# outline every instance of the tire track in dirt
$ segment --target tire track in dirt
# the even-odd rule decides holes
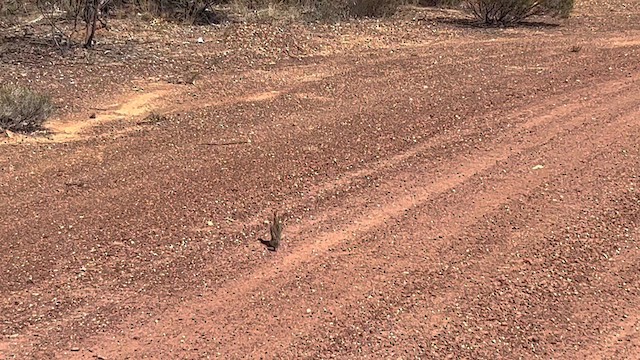
[[[437,248],[442,247],[454,239],[467,227],[473,224],[480,218],[512,198],[525,194],[533,188],[537,187],[555,176],[553,170],[533,171],[529,169],[530,162],[523,161],[525,168],[519,170],[511,169],[509,175],[502,179],[493,179],[501,185],[497,188],[507,188],[511,191],[485,192],[474,194],[470,194],[470,198],[465,198],[465,203],[473,205],[467,208],[460,208],[451,215],[443,216],[437,212],[421,212],[415,223],[436,223],[441,225],[433,228],[433,231],[419,234],[422,238],[433,239],[428,246]],[[611,124],[607,124],[608,131],[600,137],[594,138],[591,133],[602,128],[602,124],[598,123],[594,124],[588,128],[580,129],[576,135],[574,129],[590,122],[590,116],[597,112],[584,111],[579,117],[580,121],[567,121],[573,125],[565,128],[561,131],[548,133],[546,128],[540,129],[543,134],[552,138],[559,134],[574,132],[572,141],[568,144],[562,144],[545,151],[554,154],[563,154],[572,160],[562,164],[562,169],[571,168],[581,163],[589,156],[592,151],[587,151],[576,153],[574,144],[588,141],[594,145],[593,151],[599,150],[622,135],[616,129],[630,129],[634,126],[637,133],[637,126],[633,121],[638,112],[638,99],[637,97],[613,111],[625,113],[629,109],[634,110],[630,114]],[[536,157],[549,158],[549,154],[542,154],[533,150],[548,143],[539,139],[532,141],[531,146],[520,150],[516,149],[508,158],[517,157],[526,152],[534,153]],[[399,260],[408,258],[410,254],[404,254],[385,266],[387,271],[398,268],[397,274],[410,267]],[[449,296],[444,293],[438,293],[438,304],[447,304],[457,289]],[[261,344],[260,352],[263,346],[269,347],[273,343],[286,343],[286,337],[280,336],[275,339],[270,339],[270,343]],[[377,223],[360,234],[353,232],[353,238],[364,237],[364,232],[369,232],[382,225]],[[477,260],[478,263],[487,262],[496,262],[492,254],[488,254],[483,259]],[[437,258],[440,264],[454,263],[434,254],[431,258]],[[577,115],[565,112],[564,116],[553,117],[556,121]],[[422,208],[427,202],[418,202],[415,206],[407,207],[403,212],[413,208]],[[359,289],[366,294],[367,284],[360,284]],[[474,176],[484,172],[492,168],[479,166],[484,169],[476,172]],[[400,211],[391,214],[390,218],[399,218]],[[464,253],[465,243],[460,248],[455,254]],[[334,311],[333,314],[336,318],[340,318],[340,311]],[[343,273],[357,273],[357,271],[349,271],[341,269]],[[366,256],[368,264],[374,256]],[[310,327],[305,333],[314,334]],[[555,139],[552,143],[562,142],[562,140]],[[445,189],[452,189],[457,186],[451,185]],[[532,125],[538,118],[531,122],[524,125]],[[464,218],[460,218],[459,213],[464,213]],[[434,264],[425,263],[426,267]],[[282,288],[282,283],[275,287]],[[269,329],[262,329],[266,334]],[[473,176],[468,176],[464,179],[469,179]],[[340,297],[335,298],[337,302]],[[431,308],[433,304],[426,307]],[[277,350],[272,348],[271,352]],[[443,238],[442,234],[447,234]],[[440,247],[437,243],[442,243]]]
[[[531,258],[520,254],[531,253],[530,247],[542,238],[562,231],[557,215],[559,205],[554,209],[548,209],[543,205],[534,209],[540,218],[525,223],[526,230],[514,231],[504,230],[504,234],[483,233],[472,229],[483,228],[481,223],[473,225],[468,232],[474,237],[460,236],[462,230],[444,241],[441,246],[435,246],[444,250],[433,256],[454,269],[463,283],[457,283],[452,279],[438,291],[438,299],[445,298],[446,302],[439,301],[438,305],[417,308],[417,312],[408,312],[397,320],[399,328],[411,318],[421,319],[433,317],[445,313],[450,317],[456,315],[454,304],[461,304],[460,314],[471,314],[469,306],[474,303],[475,297],[483,296],[490,298],[493,293],[501,290],[492,281],[505,275],[517,280],[523,264],[531,264]],[[581,184],[593,178],[591,159],[595,156],[622,149],[633,143],[634,136],[640,136],[640,128],[636,120],[640,110],[637,98],[630,108],[616,106],[609,109],[616,114],[625,114],[612,121],[600,118],[585,122],[578,131],[572,130],[569,136],[555,139],[526,154],[510,159],[509,163],[530,163],[537,158],[555,160],[535,175],[525,168],[519,173],[507,175],[500,183],[500,188],[517,189],[522,186],[521,182],[528,184],[529,191],[514,194],[510,191],[507,197],[489,193],[487,198],[476,199],[460,195],[468,202],[474,204],[474,209],[464,215],[464,220],[472,216],[479,220],[492,213],[499,219],[504,217],[503,224],[509,224],[507,219],[517,219],[516,213],[522,210],[515,207],[506,214],[503,207],[517,205],[521,196],[542,193],[550,186],[565,186],[564,190],[570,193],[573,188],[562,184],[565,178],[579,177]],[[467,355],[473,358],[491,358],[508,355],[503,351],[509,351],[515,357],[519,348],[507,349],[511,345],[498,343],[491,348],[488,343],[481,344],[476,340],[468,350]],[[476,324],[480,330],[493,327],[493,322],[515,326],[516,321],[476,319],[467,318],[469,330]],[[453,329],[445,323],[426,322],[437,326],[438,331],[432,333],[432,339],[447,338]],[[403,227],[409,228],[428,221],[430,214],[419,212],[417,217]],[[563,205],[570,208],[563,212],[579,216],[579,205]],[[536,338],[545,337],[544,333],[532,331],[528,333],[533,345]],[[474,216],[476,204],[485,202],[485,206],[478,216]],[[574,301],[598,303],[583,295]],[[571,215],[564,214],[562,224],[571,224]],[[627,304],[627,314],[634,314],[635,304]],[[555,346],[556,356],[569,347]],[[507,300],[498,299],[491,302],[489,307],[498,307],[498,302]],[[575,144],[590,144],[589,148],[584,150]],[[584,351],[585,357],[590,359],[592,352]],[[478,353],[487,350],[484,356],[478,357]],[[530,276],[529,281],[534,282],[539,279]],[[543,344],[549,344],[554,339],[547,339]],[[595,114],[586,110],[586,116]],[[598,325],[585,325],[589,329]],[[537,354],[534,348],[530,356]],[[569,312],[565,317],[574,317]],[[442,348],[443,343],[439,342],[438,347]],[[470,189],[478,187],[467,185]],[[553,208],[553,202],[547,202]],[[455,217],[450,223],[455,224]],[[465,319],[458,319],[459,324]],[[568,350],[569,355],[575,350]],[[620,98],[613,97],[614,102]]]
[[[332,193],[340,192],[344,193],[360,179],[391,171],[408,160],[414,158],[419,154],[426,153],[438,147],[456,140],[462,140],[478,132],[476,128],[458,130],[455,134],[450,133],[438,134],[417,146],[389,158],[379,160],[362,169],[343,173],[334,180],[323,182],[306,190],[306,198],[311,199],[325,197]],[[590,89],[584,89],[579,91],[564,95],[545,102],[510,114],[506,116],[516,122],[520,119],[529,118],[526,122],[500,135],[504,137],[517,137],[533,131],[552,122],[557,118],[566,116],[580,110],[584,110],[584,103],[575,99],[582,99],[589,93]],[[596,108],[603,105],[607,97],[618,95],[633,83],[638,80],[638,77],[622,80],[614,80],[601,85],[601,99],[591,104],[589,108]],[[238,232],[248,228],[259,227],[269,215],[268,211],[257,214],[253,220],[239,224],[233,224],[228,227],[229,232]],[[326,213],[316,216],[316,220],[306,224],[305,228],[316,227],[340,215],[333,213]],[[306,205],[302,203],[290,203],[285,201],[283,205],[288,212],[300,211]],[[193,231],[207,231],[208,227],[196,227]],[[296,232],[296,225],[288,226],[288,231]],[[553,113],[546,114],[549,108],[554,108]],[[566,126],[567,124],[552,124],[549,126]]]
[[[640,351],[640,307],[639,301],[633,302],[626,302],[625,298],[618,301],[625,301],[622,306],[623,310],[618,312],[623,313],[621,320],[611,319],[610,326],[612,330],[607,333],[603,331],[598,342],[589,346],[577,353],[577,357],[595,359],[627,359],[634,358]],[[631,283],[620,274],[629,273],[636,273],[640,265],[640,248],[636,245],[633,249],[629,249],[611,259],[611,263],[608,274],[603,275],[613,278],[619,277],[625,280],[618,286],[622,287],[626,286],[626,289],[629,293],[636,286],[636,290],[640,284],[636,278],[635,283]],[[637,244],[640,240],[640,228],[636,228],[634,232],[630,235],[630,239]]]
[[[396,182],[388,182],[388,187],[393,188],[399,198],[382,208],[364,214],[353,220],[353,225],[344,225],[340,231],[326,233],[314,242],[299,247],[289,254],[277,255],[274,259],[278,266],[268,263],[240,281],[227,284],[213,295],[212,299],[190,303],[175,314],[170,314],[157,325],[136,331],[131,335],[140,338],[147,332],[179,335],[185,325],[189,330],[190,336],[185,338],[163,339],[162,343],[177,346],[185,342],[194,341],[194,333],[209,334],[228,334],[223,349],[231,350],[238,345],[233,342],[233,334],[248,331],[260,334],[267,330],[268,320],[260,326],[260,316],[269,316],[256,310],[250,321],[241,313],[224,311],[228,305],[258,292],[267,284],[286,278],[286,274],[316,260],[330,249],[350,239],[361,237],[399,216],[409,209],[424,204],[437,195],[447,192],[478,174],[489,170],[499,162],[546,143],[561,135],[573,132],[591,120],[591,116],[598,113],[598,104],[589,107],[590,111],[585,111],[580,102],[569,103],[563,107],[553,107],[553,103],[562,103],[562,98],[544,102],[552,109],[541,116],[536,117],[509,132],[492,149],[467,156],[463,159],[455,159],[444,165],[463,164],[433,171],[424,175],[441,174],[434,181],[426,184],[418,180],[405,186],[417,192],[404,197]],[[469,223],[515,194],[524,193],[536,183],[540,184],[542,176],[531,175],[533,183],[522,182],[518,179],[510,179],[519,185],[510,193],[493,194],[490,200],[482,201],[483,194],[479,194],[474,207],[476,215],[468,217]],[[628,94],[638,94],[636,81],[612,81],[602,88],[620,101],[616,108],[606,110],[629,111],[636,109],[638,99]],[[212,325],[196,324],[183,325],[178,319],[187,319],[198,313],[198,318],[217,319],[227,326],[214,331]],[[127,336],[119,342],[128,349],[123,353],[109,346],[102,349],[106,353],[134,355],[137,345],[126,340]],[[304,225],[297,228],[293,225],[290,229],[291,236],[305,233],[308,229]],[[285,336],[278,344],[272,344],[276,349],[291,338]],[[517,145],[509,144],[517,136],[524,137]],[[426,178],[418,173],[412,175],[416,178]],[[612,139],[604,136],[601,141],[607,142]],[[251,331],[246,326],[258,326]],[[402,154],[396,161],[402,162]],[[440,221],[446,224],[452,220]],[[533,128],[537,132],[529,132]]]
[[[382,170],[391,168],[404,161],[413,157],[420,153],[439,146],[456,136],[459,139],[463,139],[468,135],[475,133],[477,129],[463,130],[456,134],[438,134],[419,146],[397,155],[390,159],[383,159],[364,169],[343,173],[334,181],[325,182],[306,190],[307,196],[312,198],[347,188],[353,184],[355,180],[369,176]],[[247,99],[258,98],[272,99],[279,96],[300,94],[300,85],[313,80],[318,81],[336,76],[336,72],[332,73],[326,70],[310,71],[321,73],[321,77],[303,77],[294,69],[286,69],[279,72],[292,75],[299,82],[286,88],[271,90],[259,94],[247,95]],[[459,46],[475,46],[479,43],[510,42],[517,43],[524,39],[518,38],[494,38],[482,40],[474,40],[456,39],[437,42],[431,45],[450,46],[455,42]],[[440,59],[437,66],[450,65],[463,65],[483,60],[502,57],[494,54],[485,55],[469,56],[462,59]],[[263,223],[263,219],[269,217],[269,213],[266,211],[259,214],[254,221],[233,225],[228,229],[233,232],[240,231],[244,228],[254,228],[259,226]],[[511,118],[516,119],[535,115],[546,110],[549,105],[545,103],[510,115]],[[373,68],[381,64],[410,59],[415,55],[400,54],[369,62]],[[569,95],[557,97],[557,103],[570,104],[576,98],[581,98],[591,91],[587,88]],[[546,47],[557,49],[557,53],[546,56],[545,62],[552,63],[552,59],[559,53],[564,52],[563,46],[550,42]],[[405,74],[386,75],[385,78],[390,78],[389,82],[402,82]],[[302,209],[300,204],[290,204],[285,201],[284,206],[289,212]],[[417,55],[417,57],[428,57],[433,48],[423,45],[418,48],[423,51],[423,55]],[[614,87],[609,88],[605,86],[602,90],[602,96],[607,96],[620,90]],[[350,114],[354,115],[362,112],[362,106],[353,108]],[[254,132],[262,133],[267,131],[259,126],[252,128]],[[224,103],[207,103],[203,106],[220,106]],[[196,227],[193,231],[207,231],[207,227]],[[353,72],[355,68],[347,68],[344,72]],[[539,117],[542,123],[551,119]],[[537,123],[529,123],[530,128],[536,127]],[[563,111],[573,111],[568,106]],[[617,86],[624,86],[624,82],[620,82]],[[570,106],[582,106],[576,103]],[[339,101],[339,96],[338,98],[332,101]]]

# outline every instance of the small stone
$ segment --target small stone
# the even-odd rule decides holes
[[[80,351],[80,348],[78,347],[73,347],[69,350],[75,352]]]

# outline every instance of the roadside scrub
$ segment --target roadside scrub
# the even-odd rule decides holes
[[[14,85],[4,85],[0,87],[0,130],[8,130],[14,132],[29,133],[43,129],[42,125],[47,118],[53,113],[54,107],[49,97],[33,91],[28,88]]]
[[[568,17],[574,6],[574,0],[464,0],[463,5],[464,9],[484,24],[491,25],[507,25],[519,23],[525,19],[535,15],[548,15],[554,17]]]

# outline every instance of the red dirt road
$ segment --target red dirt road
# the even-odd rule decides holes
[[[640,19],[640,8],[619,24],[612,9],[599,13],[583,4],[573,21],[563,27],[492,30],[451,28],[451,37],[426,35],[410,44],[317,56],[238,73],[206,74],[199,86],[146,85],[142,96],[167,116],[156,123],[142,122],[133,97],[127,94],[120,110],[98,111],[99,126],[51,140],[0,146],[0,212],[4,221],[0,229],[0,358],[121,359],[279,358],[636,359],[640,351],[640,32],[629,25]],[[268,236],[265,221],[274,209],[285,213],[284,245],[275,253],[267,251],[257,238]],[[594,19],[619,26],[593,32],[588,23]],[[133,119],[112,122],[112,114],[126,115],[128,108]]]

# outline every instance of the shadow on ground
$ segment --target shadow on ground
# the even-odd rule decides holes
[[[526,21],[516,24],[507,25],[487,24],[474,18],[462,18],[440,17],[432,19],[436,22],[440,23],[468,29],[488,29],[511,28],[556,28],[560,26],[560,24],[541,20],[532,20]]]

